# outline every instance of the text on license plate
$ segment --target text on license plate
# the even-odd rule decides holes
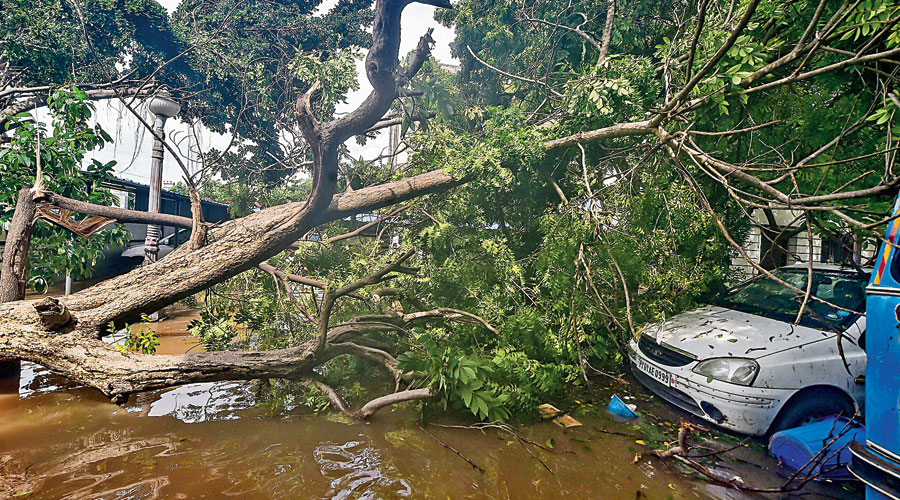
[[[667,386],[670,386],[670,374],[650,363],[640,356],[637,356],[637,363],[638,369],[655,380]]]

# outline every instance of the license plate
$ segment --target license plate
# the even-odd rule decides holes
[[[671,377],[669,373],[659,368],[647,361],[642,356],[636,356],[636,361],[638,369],[655,380],[667,386],[671,386]]]

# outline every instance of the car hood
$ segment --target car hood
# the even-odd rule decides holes
[[[658,336],[657,342],[664,344],[702,360],[713,357],[734,357],[757,358],[811,342],[834,336],[834,334],[811,328],[792,324],[747,313],[716,306],[706,306],[695,310],[677,315],[664,321],[661,332],[659,324],[649,325],[644,330],[645,334],[653,338]]]

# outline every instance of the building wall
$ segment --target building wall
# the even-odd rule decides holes
[[[754,262],[759,262],[761,255],[761,230],[755,226],[749,230],[747,239],[742,246],[743,249]],[[757,273],[754,267],[736,250],[732,249],[732,258],[731,260],[732,268],[749,277]]]
[[[804,227],[802,230],[788,240],[786,248],[787,252],[787,260],[786,265],[805,263],[809,257],[810,236]],[[742,246],[749,257],[758,263],[762,257],[763,237],[761,229],[757,226],[753,226],[748,233],[748,237]],[[748,278],[760,273],[736,250],[732,252],[732,268]],[[867,265],[874,257],[878,249],[872,241],[866,240],[859,249],[859,260],[862,265]],[[812,236],[812,257],[814,263],[821,263],[823,259],[823,238],[814,232]],[[775,211],[776,221],[780,224],[788,224],[795,222],[796,214],[786,211]],[[766,222],[765,217],[758,210],[754,215],[758,225]]]
[[[810,250],[810,239],[807,231],[803,231],[789,240],[787,248],[788,252],[787,263],[788,265],[807,262]],[[812,239],[812,262],[821,262],[822,238],[813,232]]]

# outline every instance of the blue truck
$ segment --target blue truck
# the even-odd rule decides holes
[[[900,499],[900,242],[900,196],[898,196],[880,248],[876,264],[866,291],[866,312],[868,323],[865,345],[868,362],[865,375],[865,395],[866,437],[865,444],[857,442],[851,443],[850,448],[853,457],[850,466],[851,472],[867,485],[866,500]]]

